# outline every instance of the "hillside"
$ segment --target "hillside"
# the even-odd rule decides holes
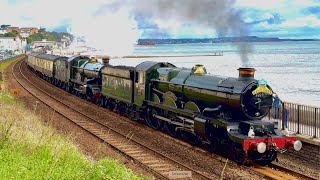
[[[198,43],[218,43],[247,42],[273,42],[292,41],[319,41],[319,39],[283,39],[276,37],[268,37],[268,38],[253,36],[245,36],[241,37],[227,37],[211,38],[195,39],[195,38],[175,39],[140,39],[138,40],[138,44],[150,43],[155,44],[179,44]]]
[[[42,31],[44,32],[39,31],[39,33],[37,33],[33,34],[26,38],[28,43],[32,43],[34,41],[41,41],[43,39],[47,39],[45,40],[52,41],[61,42],[61,39],[65,37],[72,39],[74,37],[70,34],[65,32],[54,32]]]

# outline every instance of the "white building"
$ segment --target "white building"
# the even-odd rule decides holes
[[[31,47],[34,48],[41,46],[51,48],[53,48],[57,46],[57,43],[54,41],[48,41],[45,39],[41,40],[43,41],[35,41],[31,43]]]
[[[22,38],[25,38],[35,33],[38,33],[38,29],[37,28],[29,27],[30,28],[26,27],[28,28],[20,28],[20,34]]]
[[[0,28],[0,35],[4,35],[6,32],[6,30]]]
[[[24,51],[27,43],[26,40],[27,39],[21,39],[18,37],[0,37],[0,49],[14,51]]]

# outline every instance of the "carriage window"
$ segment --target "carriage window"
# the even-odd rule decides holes
[[[144,72],[139,72],[139,76],[138,81],[141,85],[142,84],[144,83]]]
[[[138,78],[139,80],[138,73],[138,72],[135,72],[135,83],[138,83]]]

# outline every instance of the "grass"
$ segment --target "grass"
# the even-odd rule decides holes
[[[7,85],[6,78],[3,72],[9,65],[15,62],[24,58],[24,55],[18,55],[20,56],[15,57],[8,61],[4,62],[1,62],[0,60],[0,73],[2,73],[0,81],[0,85]],[[0,102],[9,103],[9,102],[13,102],[14,100],[13,96],[11,95],[7,92],[9,90],[5,89],[1,90],[1,86],[0,89]]]
[[[6,92],[0,90],[0,102],[9,103],[14,101],[14,99],[11,95]]]
[[[0,72],[2,72],[12,63],[18,60],[22,60],[20,59],[24,58],[24,55],[20,55],[14,58],[11,58],[13,59],[5,62],[0,63]]]
[[[11,100],[9,103],[0,102],[0,175],[0,179],[144,179],[115,160],[105,158],[98,161],[90,160],[73,144],[70,139],[61,136],[48,126],[42,125],[39,117],[35,114],[24,108],[22,104]]]
[[[49,126],[42,124],[39,116],[24,107],[22,103],[18,102],[11,96],[7,90],[0,90],[0,179],[91,179],[145,179],[145,177],[138,175],[115,160],[109,158],[105,158],[100,160],[93,160],[84,155],[72,142],[69,137],[64,137],[58,134]],[[11,64],[8,62],[0,64],[0,68],[7,67]]]

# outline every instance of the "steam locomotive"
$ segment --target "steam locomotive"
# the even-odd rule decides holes
[[[41,77],[73,94],[115,111],[132,119],[145,121],[147,125],[156,130],[162,129],[175,138],[181,134],[193,144],[201,143],[207,145],[210,151],[216,151],[218,147],[229,147],[230,153],[235,161],[239,163],[256,162],[263,164],[268,164],[275,160],[278,152],[283,152],[292,147],[299,152],[303,144],[295,137],[284,136],[280,131],[277,123],[262,119],[268,114],[273,102],[273,92],[266,80],[254,80],[255,68],[239,68],[239,77],[224,77],[208,74],[205,68],[200,64],[192,68],[180,68],[166,62],[143,62],[135,67],[121,66],[112,66],[108,63],[109,59],[105,58],[102,63],[84,56],[77,56],[69,58],[44,54],[30,53],[26,61],[29,67]]]

